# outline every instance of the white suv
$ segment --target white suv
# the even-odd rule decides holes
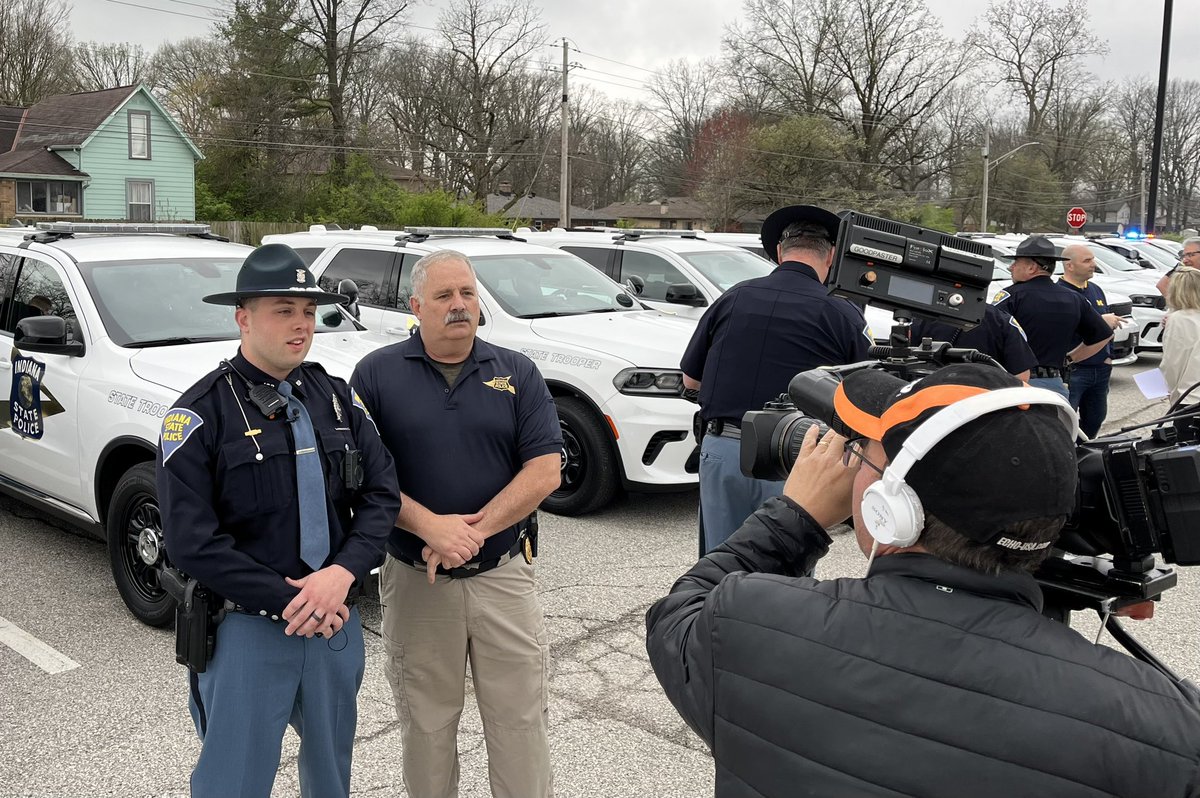
[[[284,243],[296,249],[311,265],[322,286],[334,291],[347,278],[357,284],[360,321],[370,329],[397,342],[409,336],[416,322],[409,305],[412,267],[421,256],[440,249],[454,249],[469,257],[477,272],[482,319],[478,334],[483,340],[525,353],[537,364],[556,403],[564,437],[561,487],[543,502],[543,510],[575,516],[606,506],[621,490],[675,490],[697,484],[698,455],[691,431],[695,405],[684,399],[680,360],[695,324],[642,306],[621,287],[572,254],[527,243],[503,229],[410,228],[405,231],[331,231],[316,225],[307,232],[266,236],[263,243]]]
[[[163,416],[183,391],[237,350],[238,332],[230,309],[201,302],[205,295],[234,290],[238,270],[250,249],[209,235],[205,225],[106,225],[61,223],[44,224],[47,230],[0,228],[0,368],[12,385],[0,414],[0,489],[106,539],[116,586],[129,609],[146,624],[161,625],[171,621],[174,604],[158,583],[158,568],[164,555],[153,464]],[[310,356],[338,376],[348,378],[359,358],[383,343],[334,305],[319,307],[317,332]]]

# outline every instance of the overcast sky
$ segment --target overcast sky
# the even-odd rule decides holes
[[[571,57],[585,68],[572,74],[590,80],[596,89],[615,95],[644,98],[645,92],[613,85],[638,86],[656,68],[677,57],[696,58],[719,55],[724,26],[737,20],[741,3],[736,0],[607,0],[601,3],[572,0],[535,0],[543,9],[548,35],[556,41],[566,36],[582,52]],[[72,27],[76,40],[130,41],[154,50],[161,43],[211,32],[204,6],[223,7],[221,0],[74,0]],[[1139,75],[1157,79],[1162,23],[1162,0],[1089,0],[1092,29],[1110,45],[1110,55],[1093,61],[1090,68],[1104,80],[1118,80]],[[1188,12],[1192,2],[1176,2],[1173,22],[1170,77],[1200,80],[1200,15]],[[929,7],[942,20],[946,33],[958,38],[986,8],[985,0],[927,0]],[[426,0],[415,5],[409,22],[433,28],[445,0]],[[153,11],[121,3],[165,9]],[[414,30],[430,36],[430,30]]]

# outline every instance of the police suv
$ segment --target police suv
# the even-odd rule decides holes
[[[417,321],[410,308],[412,266],[423,256],[440,249],[454,249],[469,257],[477,272],[481,310],[480,338],[525,354],[536,363],[555,400],[564,439],[561,486],[543,502],[542,509],[567,516],[588,513],[606,505],[623,489],[645,491],[682,489],[697,483],[698,453],[691,431],[695,405],[685,400],[679,363],[695,324],[645,307],[620,286],[571,253],[527,243],[504,228],[408,228],[404,231],[332,230],[316,224],[306,232],[265,236],[263,243],[285,243],[300,253],[326,290],[346,290],[346,280],[358,286],[357,306],[362,324],[394,342],[408,337]]]
[[[164,554],[154,475],[155,452],[164,417],[181,392],[238,350],[238,331],[230,308],[203,303],[203,296],[235,289],[237,272],[250,249],[211,235],[206,225],[98,224],[55,222],[32,228],[0,228],[0,373],[11,381],[7,399],[0,408],[0,489],[73,524],[105,537],[116,587],[133,614],[150,625],[169,623],[175,607],[158,582],[158,569]],[[348,379],[358,358],[387,341],[366,331],[335,305],[321,306],[310,358],[321,362],[332,374]]]

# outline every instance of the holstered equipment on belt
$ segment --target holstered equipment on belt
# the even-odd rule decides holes
[[[212,656],[215,644],[215,630],[226,614],[222,603],[215,601],[212,593],[195,579],[188,577],[177,569],[168,566],[160,569],[160,582],[166,591],[176,602],[176,661],[196,673],[203,673]]]

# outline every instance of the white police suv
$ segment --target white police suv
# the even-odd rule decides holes
[[[555,400],[564,438],[561,486],[541,504],[544,510],[565,515],[580,515],[606,506],[622,489],[645,491],[682,489],[697,483],[698,454],[691,431],[696,406],[684,399],[680,359],[696,324],[646,308],[619,285],[570,253],[526,243],[507,229],[408,228],[404,231],[330,230],[316,224],[307,232],[265,236],[264,243],[285,243],[301,254],[326,290],[345,290],[347,279],[358,287],[357,306],[364,326],[394,341],[407,337],[416,322],[409,305],[412,266],[424,255],[440,249],[454,249],[469,257],[477,272],[482,319],[477,333],[482,339],[524,353],[536,363]]]
[[[230,309],[202,302],[203,296],[235,289],[237,273],[249,249],[210,235],[206,225],[102,225],[58,222],[40,225],[46,229],[0,228],[0,375],[11,383],[0,404],[0,489],[106,539],[116,586],[132,613],[150,625],[170,622],[174,604],[158,584],[158,567],[164,555],[154,476],[154,458],[162,419],[181,392],[237,350],[238,331]],[[358,358],[386,341],[369,333],[335,305],[319,307],[317,332],[310,356],[338,376],[348,378]]]

